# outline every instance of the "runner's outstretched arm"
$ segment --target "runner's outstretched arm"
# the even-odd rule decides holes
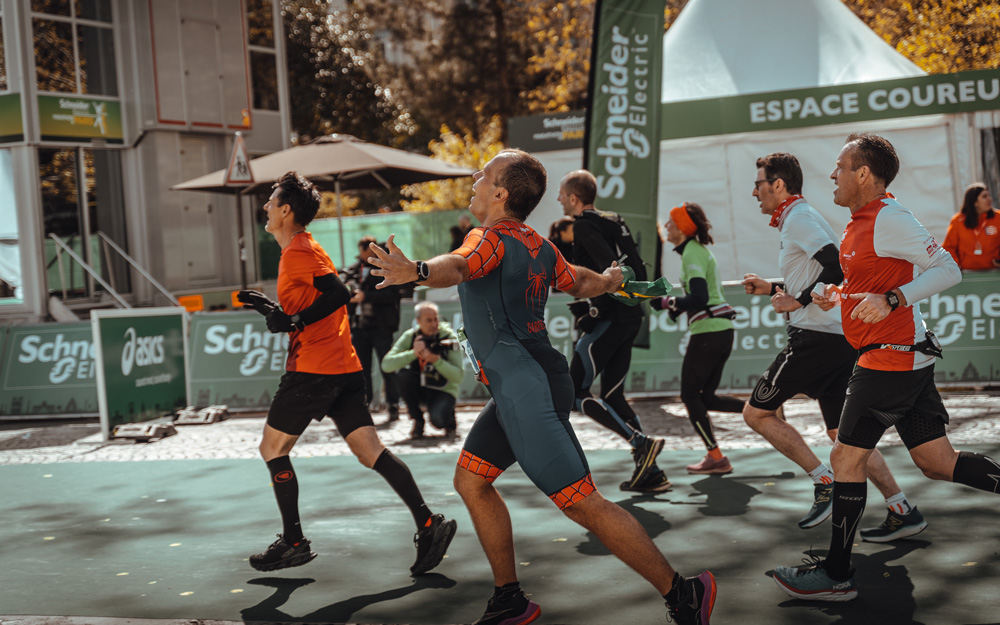
[[[394,234],[388,237],[386,244],[388,252],[371,243],[369,248],[375,253],[376,257],[369,259],[369,263],[376,267],[371,274],[383,277],[383,281],[375,286],[379,290],[390,286],[415,282],[417,278],[417,261],[411,261],[394,242]],[[419,283],[429,287],[449,287],[468,280],[469,273],[467,260],[460,255],[452,254],[443,254],[427,261],[429,278]]]
[[[579,298],[588,298],[617,291],[623,281],[622,271],[617,262],[612,262],[612,265],[599,274],[587,268],[575,265],[572,266],[576,274],[576,279],[573,285],[564,292]]]

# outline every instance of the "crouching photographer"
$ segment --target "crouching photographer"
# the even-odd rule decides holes
[[[416,326],[403,333],[382,360],[382,369],[387,372],[396,372],[401,395],[414,422],[410,438],[417,439],[423,438],[425,422],[421,404],[425,404],[432,426],[443,429],[446,437],[454,438],[456,434],[455,402],[464,373],[457,333],[446,323],[440,322],[438,308],[433,302],[419,302],[414,309]]]

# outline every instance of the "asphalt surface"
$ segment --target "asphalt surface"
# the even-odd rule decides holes
[[[9,525],[0,579],[0,623],[26,625],[217,625],[236,623],[457,623],[478,616],[491,580],[464,509],[449,484],[461,440],[478,413],[478,405],[459,409],[459,439],[409,440],[409,418],[386,424],[386,413],[374,415],[382,440],[408,462],[428,500],[459,520],[460,532],[440,572],[414,582],[387,564],[409,554],[407,513],[376,479],[375,494],[358,495],[357,480],[371,481],[370,473],[349,457],[349,450],[329,420],[311,425],[292,454],[304,477],[303,514],[320,558],[308,566],[264,578],[239,561],[271,533],[277,516],[257,452],[263,415],[241,415],[209,426],[179,426],[177,435],[149,443],[103,442],[96,422],[0,423],[0,475]],[[723,478],[685,475],[682,469],[703,451],[676,397],[633,401],[646,430],[667,440],[660,462],[675,483],[674,489],[657,497],[631,496],[614,488],[630,471],[624,442],[579,414],[571,418],[601,491],[635,515],[670,559],[686,569],[703,562],[720,577],[720,599],[712,622],[897,624],[902,623],[997,623],[1000,603],[994,588],[1000,565],[996,542],[996,503],[991,495],[922,478],[892,432],[881,443],[902,487],[927,515],[931,527],[917,538],[887,545],[860,544],[855,551],[862,597],[847,604],[811,604],[786,598],[765,575],[776,564],[796,564],[806,549],[826,547],[828,525],[804,533],[793,524],[808,505],[811,487],[793,464],[776,453],[736,415],[712,413],[719,445],[730,453],[736,472]],[[512,511],[524,584],[544,606],[540,623],[584,624],[665,622],[656,597],[588,535],[559,515],[518,470],[512,469],[498,484]],[[952,419],[948,434],[955,445],[1000,456],[1000,393],[951,391],[943,395]],[[786,415],[825,461],[830,448],[815,402],[803,399],[786,403]],[[871,488],[864,526],[878,524],[884,512]],[[359,530],[342,535],[356,520]]]

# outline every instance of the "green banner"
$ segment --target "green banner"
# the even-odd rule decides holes
[[[190,333],[190,371],[192,404],[199,406],[223,404],[233,409],[268,407],[284,371],[288,341],[288,334],[272,334],[267,330],[264,317],[253,311],[238,311],[217,313],[196,313],[191,316]]]
[[[660,93],[664,0],[599,0],[596,4],[585,135],[584,167],[596,176],[598,184],[596,205],[598,209],[616,212],[625,218],[635,238],[644,261],[651,264],[655,256],[657,201],[659,178]]]
[[[187,360],[185,336],[187,327],[185,310],[176,308],[146,308],[125,310],[95,310],[90,313],[97,360],[100,364],[97,370],[97,387],[102,426],[106,437],[110,435],[116,425],[145,421],[163,416],[187,405]]]
[[[90,142],[95,139],[118,144],[123,143],[123,135],[120,102],[116,101],[73,96],[37,95],[40,135],[42,141],[59,141]]]
[[[18,142],[24,140],[21,98],[20,93],[11,93],[0,96],[0,143]]]
[[[914,116],[1000,109],[1000,70],[991,69],[835,86],[740,95],[722,98],[665,103],[661,105],[662,124],[660,138],[664,140],[758,131],[806,127]]]
[[[95,377],[95,359],[90,323],[79,322],[67,324],[26,325],[0,329],[0,335],[4,335],[0,355],[0,416],[64,415],[97,414],[98,404]]]

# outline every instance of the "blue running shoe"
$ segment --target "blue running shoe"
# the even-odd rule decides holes
[[[844,581],[836,581],[829,576],[825,569],[825,561],[821,560],[815,556],[811,556],[811,560],[804,560],[805,565],[797,567],[778,566],[774,570],[774,580],[782,590],[794,598],[817,601],[843,602],[855,599],[858,593],[853,580],[853,569],[850,573],[850,577]]]

